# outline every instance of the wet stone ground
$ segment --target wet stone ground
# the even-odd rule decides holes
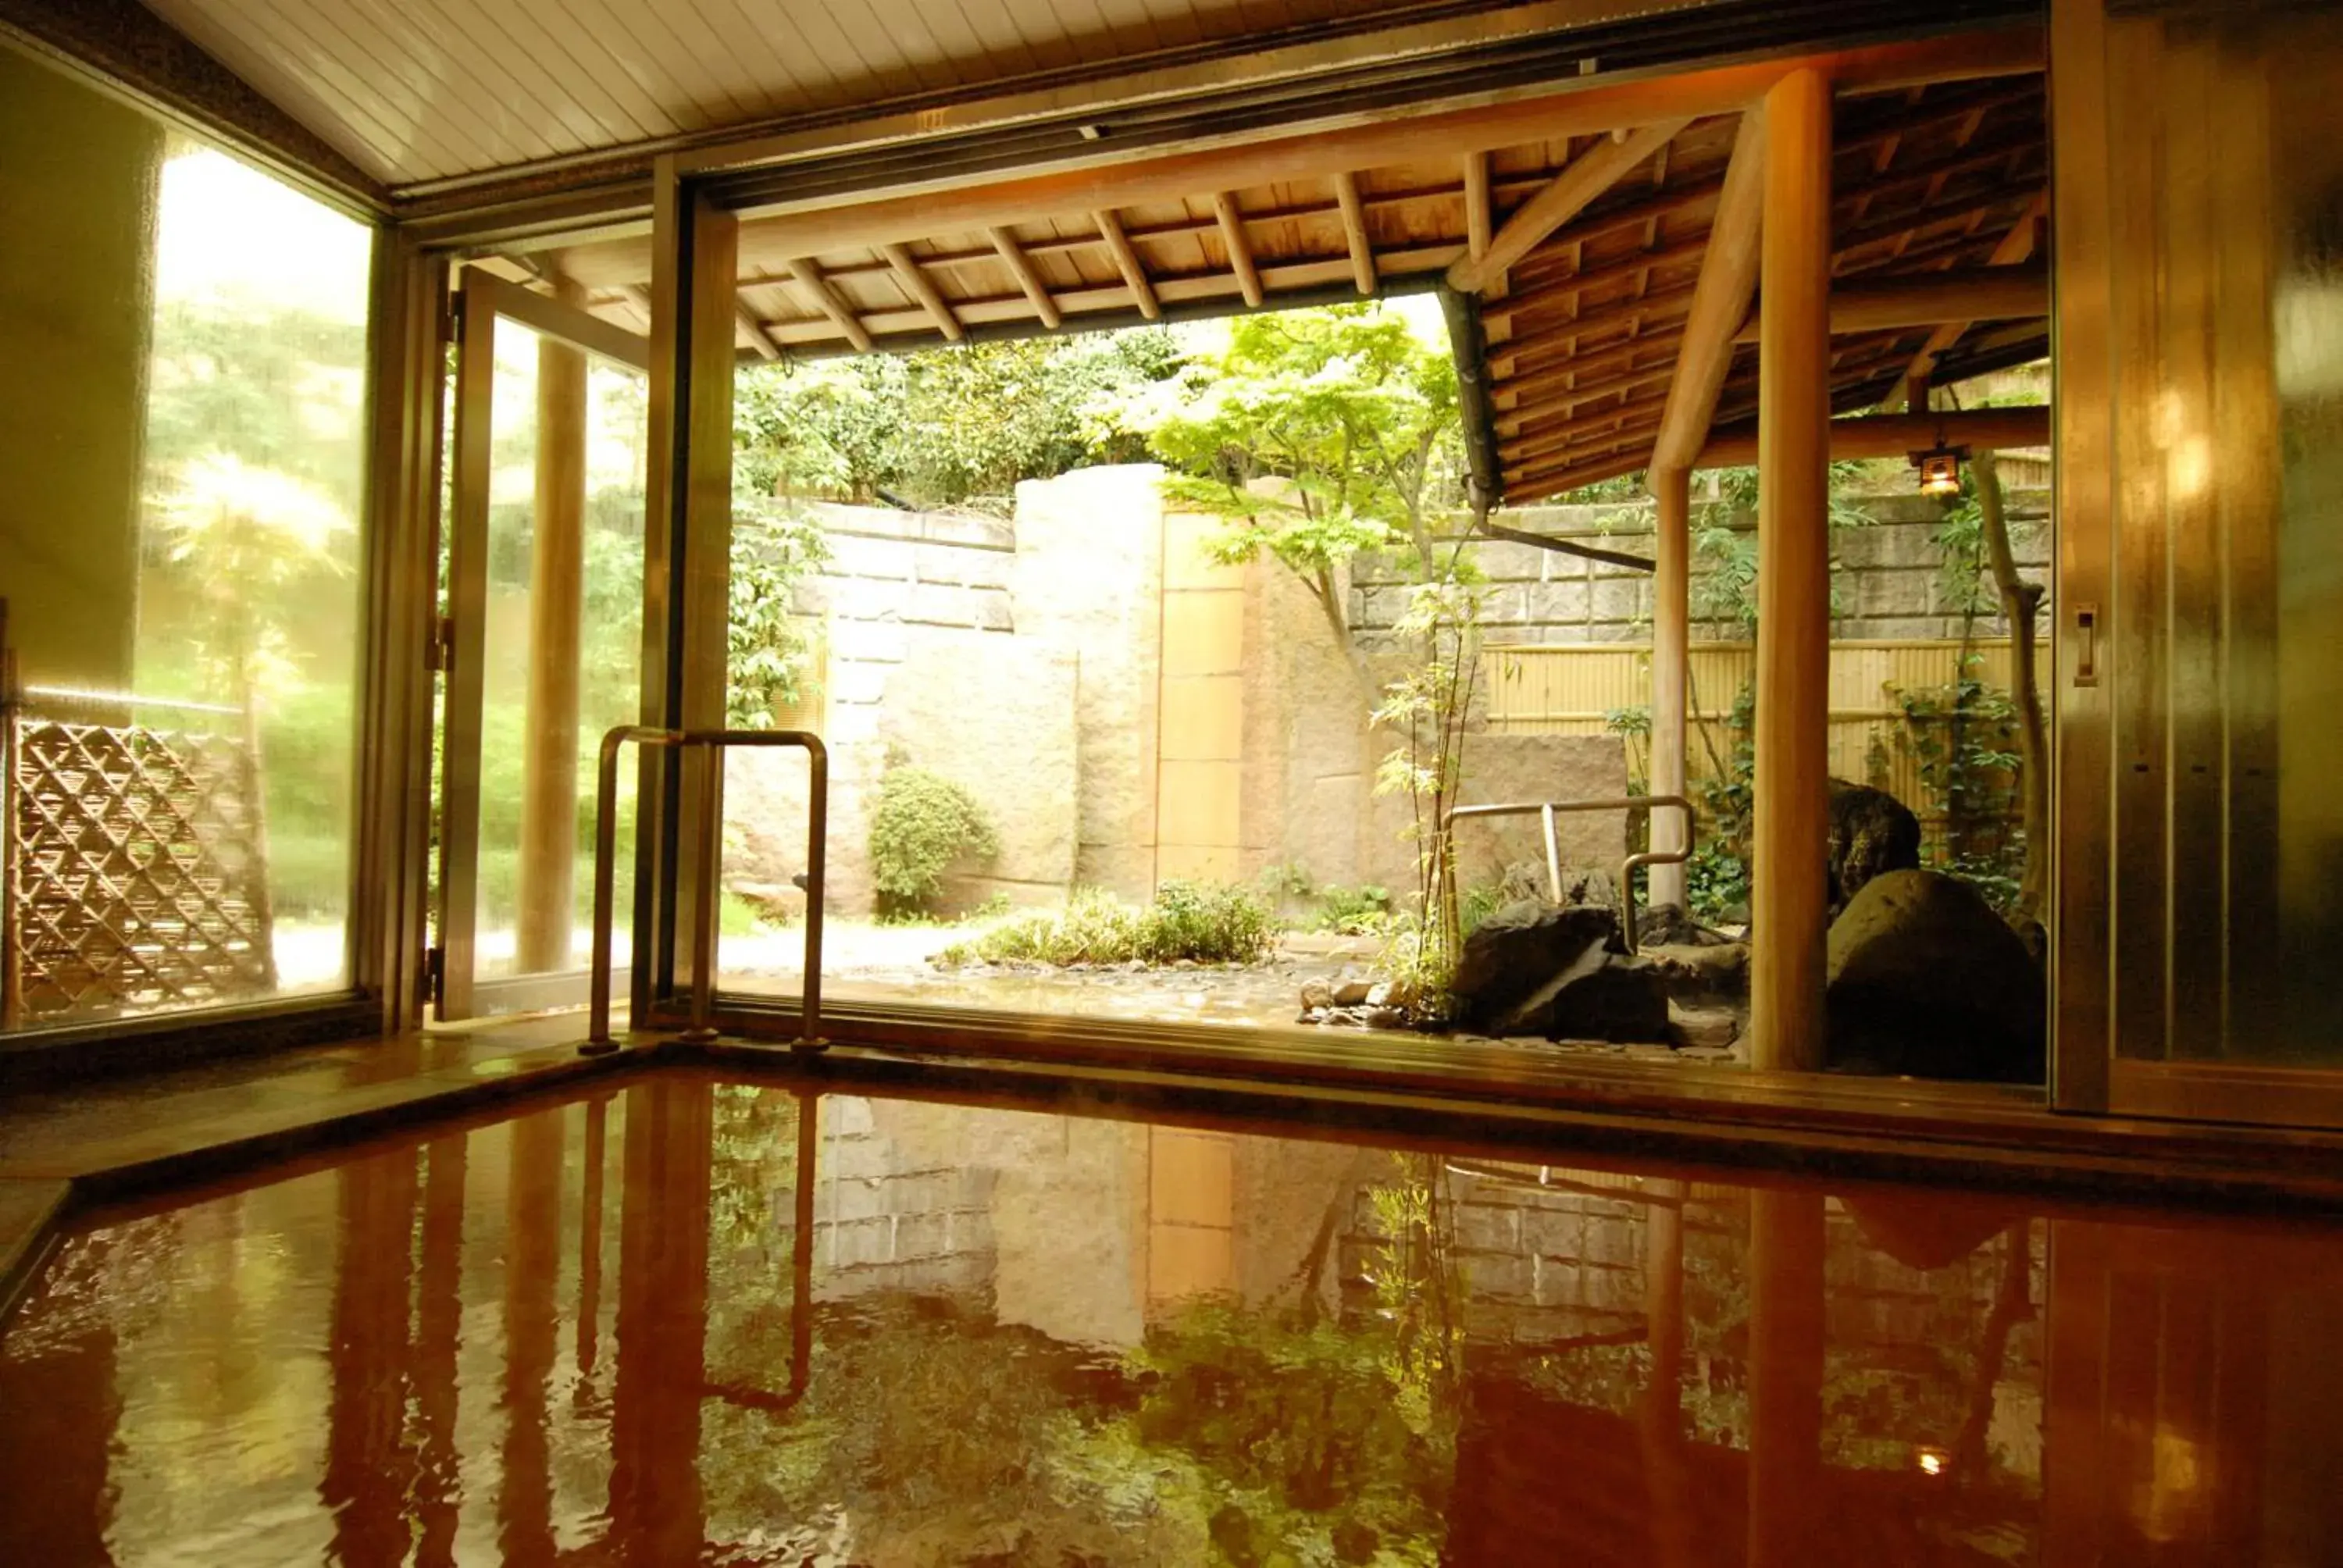
[[[825,996],[830,1000],[1072,1015],[1127,1021],[1190,1023],[1249,1028],[1314,1022],[1333,1030],[1389,1027],[1370,1000],[1379,945],[1375,940],[1300,933],[1287,935],[1270,961],[1250,966],[1119,964],[1060,968],[1029,964],[937,966],[935,955],[973,935],[973,928],[885,926],[834,920],[825,927]],[[1713,1063],[1744,1060],[1733,1040],[1733,1018],[1710,1010],[1679,1031],[1679,1043],[1621,1044],[1453,1033],[1443,1038],[1572,1056]],[[801,933],[794,930],[722,939],[722,980],[727,989],[789,995],[799,984]],[[1353,1005],[1307,1010],[1304,1001],[1347,998]]]

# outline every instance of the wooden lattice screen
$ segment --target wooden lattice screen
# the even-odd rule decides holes
[[[226,1001],[271,992],[276,983],[258,770],[252,747],[232,736],[66,722],[19,714],[13,717],[7,933],[0,999],[6,1028],[22,1028]]]

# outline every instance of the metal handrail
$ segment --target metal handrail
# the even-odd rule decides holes
[[[789,747],[806,749],[810,763],[805,952],[798,1050],[819,1050],[828,1044],[820,1036],[820,960],[826,863],[828,755],[820,736],[802,730],[680,730],[642,726],[619,726],[607,732],[599,745],[589,1034],[579,1049],[582,1055],[602,1055],[618,1049],[610,1031],[618,759],[626,743],[709,753],[701,791],[702,818],[695,904],[691,1024],[680,1038],[699,1042],[716,1039],[712,1018],[721,834],[722,751],[736,747]]]
[[[1690,800],[1679,795],[1646,795],[1588,800],[1529,802],[1460,806],[1450,809],[1443,822],[1443,832],[1451,829],[1457,819],[1537,814],[1542,818],[1551,898],[1559,905],[1563,895],[1556,816],[1564,811],[1648,810],[1657,807],[1673,807],[1683,813],[1684,833],[1682,847],[1673,850],[1649,850],[1629,854],[1624,860],[1619,884],[1622,932],[1626,950],[1633,954],[1638,948],[1632,872],[1639,867],[1659,864],[1677,864],[1688,861],[1693,851],[1695,819]]]

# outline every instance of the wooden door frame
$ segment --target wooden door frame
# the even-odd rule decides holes
[[[572,988],[582,994],[586,970],[526,975],[485,983],[475,978],[478,881],[480,786],[488,563],[488,534],[492,468],[496,323],[500,317],[574,347],[649,373],[652,363],[649,341],[574,307],[519,287],[475,267],[461,271],[454,294],[456,357],[451,500],[447,541],[447,616],[441,636],[447,680],[441,756],[436,955],[429,967],[434,1012],[439,1021],[472,1018],[489,999],[523,1010],[558,1004]]]

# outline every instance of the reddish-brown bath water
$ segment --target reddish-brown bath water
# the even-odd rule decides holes
[[[1877,1188],[1824,1191],[1570,1159],[1477,1158],[1021,1111],[726,1085],[680,1074],[150,1211],[102,1217],[71,1239],[0,1341],[0,1563],[354,1563],[1101,1564],[2337,1563],[2343,1549],[2343,1235]]]

